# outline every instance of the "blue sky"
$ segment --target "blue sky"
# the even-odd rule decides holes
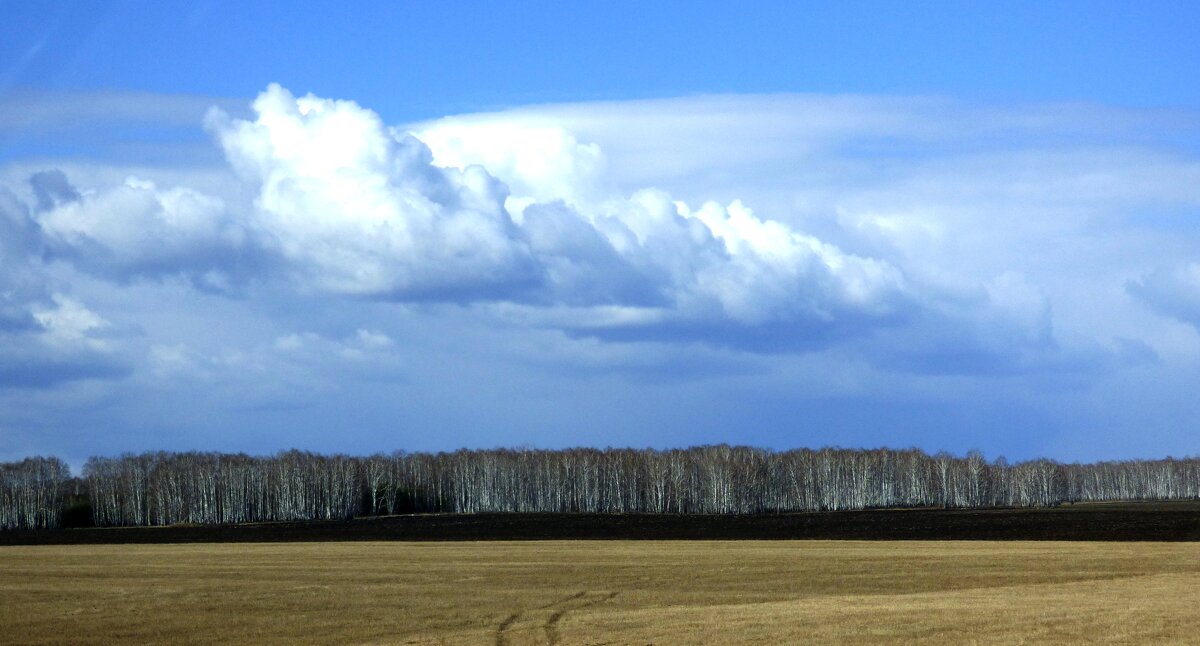
[[[5,3],[0,35],[0,459],[52,452],[77,463],[88,455],[163,448],[269,452],[290,447],[355,453],[517,445],[676,446],[720,442],[766,446],[906,446],[1069,460],[1195,454],[1200,335],[1200,90],[1194,79],[1200,11],[1193,3],[782,3],[737,10],[727,3],[640,3],[300,4],[79,2]]]
[[[1193,36],[1200,9],[1187,2],[931,2],[765,3],[751,10],[722,2],[676,3],[609,2],[437,3],[307,3],[291,9],[269,3],[205,2],[201,3],[124,2],[8,3],[0,48],[4,85],[63,90],[129,90],[246,98],[274,81],[300,94],[353,98],[393,123],[540,102],[672,97],[708,93],[798,92],[944,95],[973,100],[1101,101],[1130,106],[1196,106],[1200,92],[1190,80],[1200,49]]]

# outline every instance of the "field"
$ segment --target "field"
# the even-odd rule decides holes
[[[827,642],[882,643],[1061,642],[1194,642],[1200,630],[1200,543],[900,541],[667,541],[361,542],[18,546],[0,547],[0,642],[18,644],[59,643],[296,643],[645,644]]]

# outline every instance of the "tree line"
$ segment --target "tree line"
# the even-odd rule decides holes
[[[505,449],[379,454],[366,457],[287,451],[271,456],[190,452],[155,452],[88,459],[81,478],[73,478],[62,459],[37,457],[0,465],[0,530],[60,527],[67,509],[86,508],[96,526],[163,525],[182,523],[213,524],[287,520],[347,519],[360,516],[424,512],[553,512],[727,514],[904,507],[1040,507],[1080,501],[1200,499],[1200,458],[1062,464],[1045,458],[1010,464],[1002,458],[989,462],[976,450],[961,456],[916,450],[823,448],[780,451],[721,445],[669,450],[579,448],[560,450]]]

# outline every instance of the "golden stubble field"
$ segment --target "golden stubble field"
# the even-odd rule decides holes
[[[1200,543],[898,542],[778,541],[703,542],[560,541],[556,542],[220,544],[0,547],[0,643],[163,643],[680,644],[871,643],[1195,643],[1200,640]]]

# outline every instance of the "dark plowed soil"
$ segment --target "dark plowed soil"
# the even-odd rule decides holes
[[[974,510],[916,509],[745,515],[569,514],[532,513],[434,514],[362,518],[350,521],[287,522],[212,526],[178,526],[143,528],[88,528],[30,532],[0,532],[0,544],[62,544],[334,541],[394,540],[418,541],[598,539],[849,539],[872,540],[1079,540],[1114,541],[1200,541],[1200,501],[1062,505],[1051,509],[996,509]]]

